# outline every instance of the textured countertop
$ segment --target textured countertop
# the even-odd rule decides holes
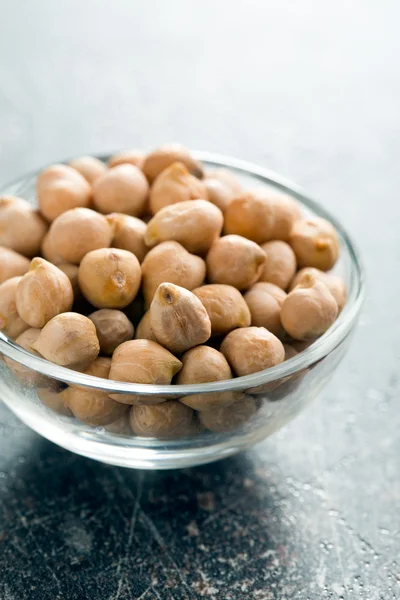
[[[290,425],[248,453],[204,467],[164,473],[131,471],[99,464],[64,451],[31,432],[0,403],[0,600],[131,600],[135,599],[302,600],[389,600],[400,597],[400,382],[399,228],[400,218],[400,47],[398,2],[270,0],[144,2],[51,0],[0,2],[0,183],[44,164],[71,155],[134,146],[148,147],[174,139],[195,148],[228,154],[263,164],[300,183],[311,194],[332,209],[358,241],[366,264],[369,287],[364,312],[350,351],[321,397]]]

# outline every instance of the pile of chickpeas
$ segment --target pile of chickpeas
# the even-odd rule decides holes
[[[0,329],[26,350],[55,364],[106,379],[143,384],[195,384],[227,380],[273,367],[294,356],[333,325],[346,300],[346,286],[341,278],[328,272],[338,260],[339,244],[337,233],[331,224],[322,218],[304,218],[295,199],[264,187],[246,190],[230,171],[221,169],[206,172],[182,145],[165,145],[147,154],[134,150],[114,155],[107,164],[89,155],[44,169],[37,178],[37,209],[22,198],[0,195]],[[165,438],[193,435],[205,429],[215,432],[231,430],[248,420],[257,411],[257,399],[252,395],[229,391],[210,394],[196,394],[173,400],[145,395],[113,394],[74,385],[61,389],[45,377],[6,358],[7,365],[23,381],[35,387],[43,404],[62,414],[72,416],[90,425],[118,433]]]

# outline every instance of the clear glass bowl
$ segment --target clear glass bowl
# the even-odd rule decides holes
[[[0,396],[9,408],[28,426],[49,440],[73,452],[107,463],[132,468],[163,469],[192,466],[209,462],[234,454],[259,442],[293,419],[324,387],[347,350],[362,305],[363,293],[363,271],[357,251],[342,225],[321,206],[304,195],[298,187],[265,169],[239,160],[197,152],[196,157],[203,161],[206,169],[223,167],[232,170],[242,181],[244,186],[267,186],[289,193],[301,203],[305,214],[317,215],[330,221],[338,230],[341,246],[341,257],[335,269],[345,280],[348,288],[348,301],[334,324],[325,334],[297,356],[273,368],[247,376],[208,384],[162,386],[124,383],[106,380],[83,374],[58,366],[25,351],[0,332],[0,350],[4,358],[0,362]],[[71,417],[58,412],[53,395],[43,396],[43,384],[78,385],[110,393],[154,395],[175,399],[192,394],[232,391],[245,392],[254,414],[248,421],[231,431],[216,433],[201,430],[185,438],[170,440],[136,437],[132,434],[116,433],[101,427],[91,427]],[[37,173],[33,173],[5,187],[1,192],[19,195],[35,204],[35,182]],[[20,375],[8,367],[4,357],[15,360]]]

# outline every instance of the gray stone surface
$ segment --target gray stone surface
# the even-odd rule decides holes
[[[317,600],[322,598],[370,600],[400,598],[400,413],[399,406],[400,316],[399,301],[400,143],[399,4],[392,0],[318,2],[309,0],[165,1],[4,1],[0,2],[0,183],[43,164],[75,154],[179,140],[195,148],[233,155],[263,164],[299,182],[340,217],[359,242],[366,264],[369,286],[365,310],[351,350],[321,398],[288,427],[246,454],[201,468],[165,473],[132,472],[98,464],[63,451],[27,429],[0,405],[0,599],[5,600],[130,600],[134,599]]]

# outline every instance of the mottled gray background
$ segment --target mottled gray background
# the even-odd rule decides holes
[[[133,472],[98,464],[63,451],[30,431],[0,405],[0,600],[116,600],[151,599],[285,600],[354,599],[367,600],[400,598],[400,458],[399,361],[400,73],[399,3],[395,0],[324,0],[156,1],[0,0],[0,183],[43,164],[82,152],[100,152],[127,146],[151,146],[174,139],[195,148],[228,154],[263,164],[297,181],[336,213],[358,240],[367,268],[369,287],[365,310],[352,349],[321,398],[288,427],[247,454],[202,468],[166,473]]]

